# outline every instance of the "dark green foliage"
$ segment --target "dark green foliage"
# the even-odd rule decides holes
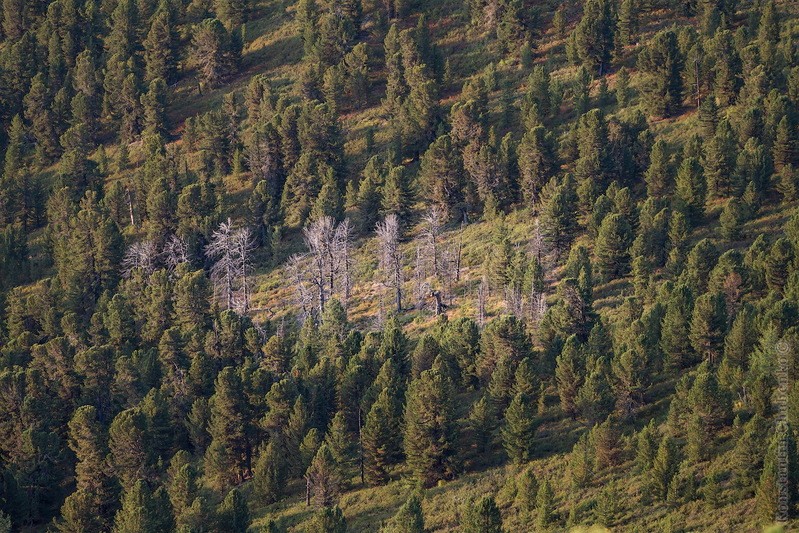
[[[416,495],[412,495],[399,509],[396,513],[380,531],[383,533],[423,533],[425,529],[424,520],[420,498]]]
[[[602,75],[609,66],[614,46],[615,20],[614,6],[611,2],[604,0],[590,0],[584,5],[583,16],[571,36],[571,44],[577,57],[588,67]]]
[[[684,59],[679,49],[675,30],[666,30],[657,34],[646,48],[640,54],[638,60],[639,68],[649,75],[648,85],[645,92],[649,96],[652,113],[656,116],[666,117],[675,115],[681,106],[683,88],[681,75]]]
[[[477,502],[469,505],[464,514],[464,518],[461,524],[461,530],[465,533],[503,533],[502,520],[499,509],[493,497],[485,496]]]
[[[458,435],[454,420],[452,401],[452,385],[436,368],[422,373],[419,379],[412,381],[408,390],[405,417],[404,449],[408,464],[417,480],[425,486],[429,486],[440,480],[453,478],[459,469],[456,455]]]
[[[774,518],[781,488],[795,505],[793,428],[799,416],[794,359],[799,311],[799,216],[788,212],[799,195],[797,9],[793,2],[591,0],[543,7],[527,0],[470,0],[465,6],[397,0],[379,2],[302,0],[291,6],[236,0],[61,0],[47,3],[4,0],[0,54],[0,114],[3,167],[0,190],[0,531],[246,531],[250,522],[269,530],[345,531],[341,500],[355,529],[420,532],[426,527],[498,530],[558,530],[596,523],[623,530],[753,530]],[[397,216],[394,287],[385,287],[386,242],[373,237],[378,220]],[[222,223],[253,232],[233,253],[214,253]],[[304,227],[321,220],[336,220],[315,253],[307,253]],[[303,483],[319,510],[295,513],[292,508]],[[444,505],[453,494],[475,502],[448,515]],[[433,488],[431,496],[406,491],[408,483]],[[398,294],[389,311],[381,300],[386,288]],[[786,457],[790,484],[779,483]]]
[[[273,503],[280,500],[283,495],[287,476],[287,467],[285,458],[279,452],[278,446],[274,442],[270,442],[260,453],[254,467],[253,474],[253,486],[255,493],[259,500],[265,503]]]
[[[238,489],[232,489],[226,496],[219,506],[217,513],[219,523],[225,530],[237,533],[246,533],[249,526],[250,520],[248,506],[246,500],[242,494]]]
[[[337,505],[333,507],[326,507],[316,512],[316,513],[310,521],[306,530],[309,533],[347,533],[347,523],[345,518],[341,509]]]

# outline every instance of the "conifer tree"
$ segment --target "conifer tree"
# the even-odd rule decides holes
[[[78,408],[69,422],[69,446],[75,454],[77,459],[75,470],[76,491],[67,498],[62,508],[64,523],[59,525],[60,531],[76,531],[85,528],[89,530],[106,530],[110,524],[109,516],[115,497],[114,485],[106,472],[105,465],[107,446],[104,433],[97,416],[97,411],[93,406],[87,405]]]
[[[362,439],[364,451],[364,464],[365,478],[367,482],[374,485],[383,484],[388,481],[387,467],[397,461],[401,443],[399,442],[400,421],[397,416],[398,412],[398,407],[393,388],[387,388],[382,390],[368,413],[362,432]]]
[[[460,159],[455,154],[455,148],[449,135],[442,135],[433,142],[422,157],[419,179],[430,201],[444,209],[448,213],[453,213],[454,208],[463,200],[463,191],[462,170],[459,163]]]
[[[380,531],[383,533],[424,533],[425,529],[420,497],[414,494],[400,507],[396,514],[392,517]]]
[[[689,222],[694,225],[698,224],[704,214],[707,190],[706,183],[700,163],[695,157],[689,157],[684,159],[678,170],[676,180],[676,193],[679,204]]]
[[[721,354],[723,341],[726,330],[727,313],[724,296],[720,293],[706,293],[697,298],[693,311],[689,336],[692,345],[695,351],[712,364],[718,361]]]
[[[217,513],[217,518],[222,529],[235,533],[246,533],[250,523],[250,516],[247,501],[240,491],[235,488],[230,490],[219,506]]]
[[[672,30],[663,30],[656,35],[639,56],[638,61],[639,68],[650,76],[649,83],[646,90],[650,99],[653,115],[667,117],[675,115],[681,105],[683,88],[681,75],[684,59],[679,48],[676,32]]]
[[[443,479],[452,479],[458,471],[456,452],[457,440],[457,429],[451,404],[452,396],[451,383],[435,368],[422,373],[419,379],[412,381],[408,389],[405,416],[404,446],[407,462],[415,477],[425,486],[429,486]]]
[[[714,137],[705,144],[705,155],[703,165],[708,191],[710,195],[718,197],[728,196],[732,186],[731,181],[735,164],[737,145],[735,135],[728,121],[722,119],[718,125]]]
[[[676,444],[670,436],[666,435],[661,440],[652,468],[652,476],[651,480],[653,492],[660,500],[665,500],[670,485],[677,471],[679,463]]]
[[[147,479],[149,466],[147,445],[145,419],[143,414],[139,408],[133,408],[121,412],[114,419],[109,429],[110,462],[124,490],[129,490],[138,479]]]
[[[461,526],[461,530],[465,533],[503,533],[502,518],[499,510],[493,497],[489,496],[483,496],[478,502],[468,505]]]
[[[645,180],[647,184],[647,194],[652,197],[659,198],[663,198],[671,191],[672,183],[671,172],[666,143],[661,139],[657,139],[653,145],[650,155],[650,162],[645,174]]]
[[[218,19],[207,19],[198,25],[193,36],[191,57],[197,65],[202,83],[213,87],[219,84],[234,72],[238,57],[238,52],[235,48],[227,31]]]
[[[165,2],[161,2],[151,20],[149,30],[143,42],[145,67],[145,81],[150,83],[156,79],[161,78],[168,84],[174,80],[177,74],[178,51],[177,46],[179,37],[176,32],[170,6]]]
[[[114,522],[113,533],[168,533],[174,527],[168,502],[160,489],[153,493],[145,481],[137,480],[125,493],[122,499],[122,508],[117,512]]]
[[[270,442],[260,453],[254,467],[253,476],[253,485],[254,491],[259,500],[267,504],[269,504],[279,501],[283,495],[287,476],[286,461],[275,442]]]
[[[554,178],[547,184],[542,194],[542,204],[541,217],[545,237],[555,250],[558,255],[564,252],[572,242],[577,229],[576,219],[573,215],[576,209],[577,198],[575,193],[573,180],[567,178],[559,185]]]
[[[626,219],[618,214],[612,214],[604,218],[599,230],[596,241],[595,252],[597,259],[597,269],[605,281],[628,274],[630,266],[630,256],[629,249],[632,243],[632,231]]]
[[[249,430],[247,426],[247,405],[240,377],[233,367],[225,367],[216,378],[214,393],[210,400],[210,418],[208,432],[212,439],[205,454],[204,465],[206,475],[216,487],[227,487],[242,480],[250,462]]]
[[[544,127],[539,125],[527,131],[521,140],[517,149],[519,159],[520,185],[525,203],[536,208],[541,190],[554,173],[555,160],[549,135]]]
[[[317,511],[309,523],[306,530],[309,533],[347,533],[347,523],[345,518],[341,509],[337,505],[332,507],[326,507]]]
[[[549,528],[553,522],[555,517],[555,498],[553,490],[549,480],[545,478],[539,487],[536,499],[536,508],[537,512],[536,521],[536,526],[541,530],[545,530]]]
[[[788,519],[797,500],[796,485],[799,475],[799,461],[797,457],[796,444],[792,429],[784,421],[779,423],[775,432],[769,444],[755,498],[758,515],[763,522],[770,522],[778,516],[778,509],[781,514],[785,514],[786,508],[779,509],[778,505],[786,505],[788,516],[784,516]]]
[[[309,493],[313,498],[316,504],[321,507],[329,507],[333,505],[339,497],[341,481],[332,456],[326,444],[322,444],[313,459],[305,475],[308,486]]]
[[[555,373],[562,410],[568,415],[575,419],[577,413],[576,402],[577,395],[583,380],[582,359],[576,336],[571,336],[567,340],[560,354],[557,356]]]
[[[585,65],[601,75],[608,69],[614,48],[615,16],[613,4],[605,0],[589,0],[584,6],[582,18],[576,27],[571,37],[576,54]]]
[[[505,412],[505,421],[502,430],[503,445],[510,459],[515,463],[522,463],[531,459],[534,447],[534,437],[536,426],[535,406],[531,396],[523,392],[518,392]]]

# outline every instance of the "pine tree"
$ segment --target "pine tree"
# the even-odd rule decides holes
[[[573,181],[567,177],[562,183],[558,184],[553,177],[542,192],[542,203],[541,216],[545,239],[553,246],[558,255],[564,252],[570,245],[577,230],[577,225],[574,215],[577,201]]]
[[[459,163],[460,159],[455,154],[455,148],[449,135],[442,135],[433,142],[422,157],[419,179],[430,201],[444,209],[448,213],[453,213],[456,206],[463,201],[463,192],[464,184],[462,180],[462,170]]]
[[[735,198],[730,198],[725,205],[719,218],[720,226],[720,233],[723,238],[729,241],[739,240],[742,236],[742,225],[746,219],[746,212],[745,207],[739,199]]]
[[[689,222],[693,225],[697,225],[704,215],[707,190],[705,178],[699,161],[693,157],[689,157],[684,159],[678,170],[676,180],[676,193],[679,204]]]
[[[175,454],[171,460],[167,473],[168,478],[165,485],[175,517],[176,524],[179,528],[191,514],[191,507],[198,493],[197,476],[196,470],[192,464],[189,452],[182,450]]]
[[[160,78],[156,78],[150,83],[149,88],[146,94],[142,95],[141,100],[143,119],[144,133],[148,135],[157,135],[164,136],[168,133],[169,127],[166,114],[167,96],[167,88],[164,79]]]
[[[210,400],[210,418],[208,432],[212,439],[204,456],[205,473],[215,486],[223,488],[240,482],[249,466],[250,456],[249,430],[247,426],[247,405],[240,376],[236,372],[233,367],[225,367],[216,378],[214,393]]]
[[[536,426],[535,405],[531,396],[523,392],[518,392],[505,412],[505,421],[502,432],[503,445],[510,459],[515,463],[522,463],[531,459],[534,447],[534,437]]]
[[[129,490],[138,480],[147,478],[149,466],[145,422],[145,417],[139,408],[132,408],[121,412],[115,417],[109,429],[110,462],[124,490]]]
[[[670,163],[666,143],[661,139],[657,139],[653,145],[649,158],[650,162],[644,177],[647,184],[647,194],[652,197],[659,198],[665,197],[672,189],[672,183]]]
[[[229,35],[222,24],[218,19],[207,19],[198,25],[193,36],[191,56],[197,65],[202,83],[213,87],[219,84],[234,72],[238,58],[237,53]]]
[[[577,413],[576,404],[577,395],[583,379],[582,360],[576,336],[571,336],[567,340],[561,352],[557,357],[555,374],[557,383],[558,392],[563,412],[575,419]]]
[[[110,524],[109,515],[115,499],[114,486],[105,469],[107,446],[103,429],[97,417],[97,410],[92,406],[87,405],[77,408],[68,424],[69,432],[68,444],[75,454],[77,459],[75,470],[76,491],[66,499],[62,508],[63,524],[59,525],[60,531],[77,531],[84,527],[89,530],[106,530]]]
[[[242,25],[246,19],[247,2],[243,0],[215,0],[214,4],[215,12],[228,31],[232,31]]]
[[[24,98],[24,116],[31,124],[31,129],[36,141],[37,162],[42,165],[47,165],[61,153],[51,108],[50,93],[47,88],[43,74],[39,73],[31,80],[30,89]]]
[[[408,464],[416,478],[425,486],[429,486],[443,479],[451,479],[456,475],[458,468],[456,453],[457,439],[457,429],[451,402],[452,396],[451,383],[435,368],[422,373],[419,379],[412,381],[408,389],[405,416],[405,435],[404,446]]]
[[[536,126],[526,132],[522,138],[517,149],[519,161],[520,185],[524,200],[530,206],[537,207],[541,190],[554,173],[555,165],[555,160],[551,144],[550,136],[543,126]]]
[[[780,422],[769,444],[755,498],[759,518],[765,522],[770,522],[777,517],[789,518],[797,500],[796,485],[799,474],[799,460],[797,456],[796,444],[792,429],[784,422]]]
[[[596,239],[595,252],[597,259],[597,268],[603,279],[608,280],[625,275],[629,272],[630,264],[630,256],[629,249],[632,243],[632,231],[626,219],[618,214],[611,214],[604,219],[601,225]]]
[[[679,463],[676,444],[672,438],[667,435],[662,438],[652,467],[652,475],[651,482],[654,495],[660,499],[665,500],[670,485],[677,471]]]
[[[122,508],[117,512],[114,522],[113,533],[168,533],[173,527],[171,513],[168,509],[168,501],[164,502],[164,497],[161,489],[153,493],[145,481],[139,480],[126,491],[122,499]],[[165,508],[162,503],[167,503]]]
[[[253,476],[253,488],[255,493],[259,500],[267,504],[270,504],[278,501],[282,498],[287,476],[286,460],[279,451],[279,449],[275,442],[270,442],[260,453],[254,467]]]
[[[312,461],[305,475],[308,486],[309,494],[312,494],[314,500],[317,505],[321,507],[329,507],[333,505],[338,498],[340,490],[341,480],[338,473],[331,453],[326,445],[322,444]]]
[[[174,27],[174,23],[168,3],[161,2],[150,23],[149,32],[143,42],[145,67],[145,81],[149,83],[161,77],[168,84],[175,80],[177,73],[178,52],[177,47],[179,38]]]
[[[651,420],[650,423],[643,427],[637,436],[635,459],[636,465],[639,471],[643,473],[648,472],[652,469],[658,448],[657,431],[654,424],[654,420]]]
[[[347,533],[347,525],[346,520],[341,509],[337,505],[333,507],[326,507],[320,510],[313,516],[306,529],[308,533]]]
[[[230,490],[219,506],[217,513],[217,519],[224,530],[233,533],[246,533],[250,523],[250,516],[247,501],[240,491],[234,488]]]
[[[502,518],[499,510],[493,497],[489,496],[483,496],[478,502],[471,504],[467,507],[463,521],[461,524],[461,531],[465,533],[503,533]]]
[[[401,506],[397,512],[386,524],[380,531],[383,533],[424,533],[425,529],[420,497],[414,494]]]
[[[588,67],[602,75],[609,66],[614,47],[615,19],[613,4],[606,0],[590,0],[584,5],[583,16],[573,32],[572,37],[576,53],[580,60]]]
[[[704,172],[707,182],[708,191],[710,195],[718,197],[729,196],[732,185],[731,180],[735,166],[736,152],[738,148],[735,135],[728,121],[720,120],[714,137],[705,144]]]
[[[592,424],[598,423],[606,418],[613,408],[614,398],[610,387],[608,366],[605,359],[602,357],[594,361],[593,367],[588,373],[584,383],[578,393],[576,400],[576,406],[582,417]],[[628,383],[633,380],[626,379],[621,383]],[[629,378],[625,374],[623,378]]]
[[[727,313],[725,300],[722,293],[706,293],[697,298],[693,311],[689,336],[692,346],[696,352],[712,364],[717,361],[721,354],[723,341],[726,330]]]
[[[619,6],[617,29],[617,35],[618,45],[625,46],[629,46],[635,42],[638,29],[639,6],[637,0],[623,0]]]
[[[683,87],[681,74],[684,60],[679,48],[676,32],[672,30],[664,30],[657,34],[643,51],[639,54],[638,65],[641,70],[649,75],[649,84],[646,88],[652,108],[653,115],[667,117],[675,115],[681,106]]]
[[[399,410],[395,389],[386,387],[382,390],[369,411],[362,432],[362,438],[364,453],[364,464],[365,478],[368,483],[374,485],[385,484],[388,480],[387,468],[397,460],[401,443],[399,439],[400,423],[398,416]]]
[[[537,508],[536,525],[539,530],[547,530],[553,523],[555,516],[555,498],[553,490],[549,480],[545,478],[539,487],[536,499],[536,510]]]

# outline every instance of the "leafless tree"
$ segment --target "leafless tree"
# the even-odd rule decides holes
[[[389,214],[385,219],[377,224],[376,228],[376,232],[379,244],[379,262],[383,275],[386,286],[394,290],[396,309],[398,313],[402,311],[402,285],[403,281],[402,264],[402,256],[399,247],[399,238],[400,234],[398,217],[394,214]]]
[[[232,238],[232,244],[234,248],[234,253],[237,260],[237,270],[239,291],[233,300],[237,309],[242,313],[247,313],[249,309],[250,292],[249,287],[249,276],[252,272],[253,268],[251,258],[252,253],[256,246],[256,241],[250,227],[243,227],[233,233]]]
[[[342,294],[343,304],[346,309],[351,294],[352,284],[352,266],[351,255],[353,227],[349,219],[346,219],[336,227],[334,239],[334,257],[337,261],[338,266],[335,268],[338,274],[339,284],[339,292]]]
[[[218,229],[213,232],[211,239],[205,250],[205,255],[215,261],[211,269],[211,276],[217,296],[220,300],[224,301],[227,309],[236,309],[242,312],[247,312],[249,303],[247,283],[247,275],[252,270],[251,253],[256,245],[249,228],[233,229],[230,219],[220,225]]]
[[[439,238],[447,219],[446,211],[438,205],[433,205],[425,214],[422,218],[423,224],[422,234],[426,241],[432,258],[433,271],[436,277],[440,276],[439,253]]]
[[[133,243],[127,250],[123,258],[122,265],[122,272],[125,277],[128,277],[137,269],[141,270],[144,274],[149,276],[157,268],[158,250],[155,241],[143,241],[141,242]]]
[[[179,236],[173,234],[167,239],[162,252],[166,266],[170,271],[174,271],[180,264],[189,262],[191,259],[187,242]]]
[[[318,309],[320,316],[324,310],[328,294],[333,292],[335,273],[331,264],[333,256],[333,241],[335,233],[335,222],[333,218],[328,216],[324,216],[315,220],[303,229],[304,241],[309,251],[312,265],[311,272],[311,282],[316,287]]]
[[[343,295],[344,304],[349,297],[351,286],[351,262],[350,258],[352,227],[348,219],[337,225],[334,219],[328,215],[312,221],[303,231],[304,241],[309,251],[306,256],[310,262],[311,266],[307,271],[316,294],[316,306],[319,314],[323,313],[326,302],[335,294]]]
[[[313,315],[314,311],[314,288],[309,286],[307,278],[307,268],[305,264],[306,255],[300,254],[294,254],[287,259],[286,266],[287,277],[294,286],[295,299],[295,303],[301,310],[303,320]]]

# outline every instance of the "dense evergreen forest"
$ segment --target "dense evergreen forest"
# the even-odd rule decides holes
[[[799,5],[789,0],[1,0],[0,86],[0,532],[141,533],[542,532],[546,531],[727,532],[799,527],[799,71]]]

